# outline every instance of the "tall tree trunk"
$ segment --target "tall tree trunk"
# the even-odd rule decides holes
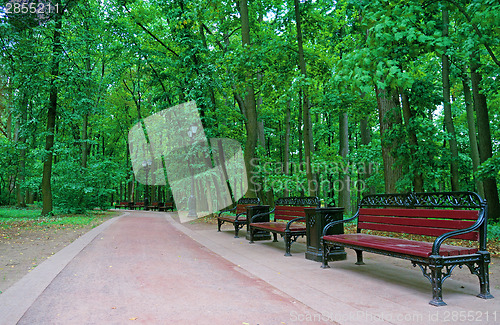
[[[298,152],[299,166],[296,171],[302,171],[303,169],[304,154],[303,145],[303,130],[301,127],[303,123],[302,104],[303,104],[302,99],[302,91],[299,91],[299,99],[298,103],[299,107],[298,118]],[[303,187],[300,187],[300,195],[303,196],[305,195],[305,191],[304,191]]]
[[[349,151],[349,143],[348,139],[349,135],[348,130],[348,116],[347,112],[343,111],[339,115],[339,136],[340,140],[339,147],[339,154],[343,159],[344,165],[340,172],[339,178],[341,186],[339,193],[339,206],[344,208],[344,213],[349,216],[351,212],[350,195],[350,167],[347,158]]]
[[[45,159],[43,165],[42,188],[42,201],[43,199],[42,215],[47,215],[51,213],[53,209],[52,195],[51,186],[52,166],[54,138],[58,96],[58,90],[56,80],[59,75],[59,70],[60,58],[62,54],[61,38],[62,14],[56,13],[54,14],[55,26],[53,37],[53,46],[51,68],[51,72],[50,91],[46,127],[47,131],[45,147]]]
[[[492,146],[490,126],[486,97],[481,91],[481,84],[482,76],[478,71],[480,59],[478,52],[472,57],[471,68],[471,77],[474,103],[474,107],[476,111],[477,116],[480,162],[482,163],[492,157]],[[490,177],[483,180],[485,196],[488,203],[488,212],[490,220],[500,221],[500,205],[497,186],[495,178]]]
[[[478,146],[476,132],[476,125],[475,121],[473,101],[471,92],[469,84],[469,79],[465,72],[462,76],[462,80],[465,102],[467,117],[467,121],[469,134],[469,138],[470,152],[472,161],[473,169],[473,178],[475,182],[477,193],[482,197],[484,197],[484,190],[482,181],[480,181],[476,175],[480,162]]]
[[[286,176],[290,175],[290,139],[291,123],[290,125],[291,119],[291,100],[288,100],[286,105],[285,122],[285,133],[284,144],[283,167],[283,171]],[[285,185],[284,193],[284,197],[288,197],[290,192],[288,187]]]
[[[26,172],[26,147],[25,149],[26,141],[26,132],[19,132],[20,134],[18,141],[21,145],[21,149],[19,155],[19,163],[17,189],[17,207],[26,207],[26,191],[21,188],[22,183],[24,183]],[[22,96],[21,106],[20,125],[19,129],[26,127],[27,119],[27,107],[29,102],[29,98],[25,92]]]
[[[404,90],[402,90],[401,94],[403,113],[404,122],[406,127],[407,135],[408,133],[409,146],[411,161],[413,168],[413,190],[416,192],[423,192],[423,175],[420,168],[416,154],[418,146],[418,142],[416,134],[414,129],[410,125],[410,120],[413,118],[408,97]]]
[[[456,136],[451,109],[450,97],[451,97],[449,74],[449,59],[445,52],[442,56],[442,72],[443,94],[444,121],[447,133],[449,134],[449,140],[451,155],[450,169],[451,173],[451,187],[452,191],[458,191],[460,188],[459,184],[458,155],[458,148]],[[449,26],[448,10],[444,7],[442,11],[443,27],[442,34],[445,38],[448,36],[448,24]]]
[[[251,71],[246,71],[246,81],[247,85],[246,90],[246,94],[243,103],[245,111],[247,139],[245,147],[244,158],[245,166],[247,171],[248,187],[246,197],[257,197],[255,185],[252,181],[252,170],[253,172],[252,160],[255,158],[255,154],[257,142],[257,130],[258,126],[257,121],[257,115],[255,94],[253,86]],[[240,0],[240,10],[242,33],[242,47],[248,51],[250,47],[250,29],[248,9],[248,5],[247,0]]]
[[[314,146],[312,139],[312,124],[309,105],[308,93],[306,89],[303,89],[303,126],[304,132],[303,136],[304,142],[304,156],[305,160],[308,185],[309,196],[317,196],[317,182],[311,166],[312,162],[312,157]],[[301,74],[305,77],[307,77],[306,63],[305,62],[303,47],[303,39],[301,29],[301,22],[300,15],[299,0],[294,0],[297,36],[299,59],[299,63]]]
[[[387,90],[376,87],[377,99],[379,118],[382,147],[382,154],[384,166],[385,193],[396,193],[396,184],[402,174],[402,168],[400,165],[396,165],[396,160],[392,153],[392,152],[399,144],[399,140],[393,140],[391,143],[386,137],[386,132],[392,128],[394,124],[401,124],[402,120],[400,107],[396,92],[390,88]]]

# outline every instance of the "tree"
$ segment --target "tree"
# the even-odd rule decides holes
[[[51,70],[50,88],[49,97],[46,128],[47,132],[45,146],[45,154],[43,166],[42,189],[43,206],[42,211],[42,215],[49,215],[53,209],[53,202],[51,182],[52,175],[53,155],[53,150],[55,133],[56,119],[58,100],[58,82],[60,61],[63,52],[61,43],[62,13],[57,12],[54,16],[54,25],[52,47]]]

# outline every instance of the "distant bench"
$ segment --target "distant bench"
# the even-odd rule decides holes
[[[261,230],[273,233],[274,242],[277,242],[277,235],[283,236],[285,243],[285,256],[291,256],[290,250],[292,243],[296,241],[298,237],[306,235],[305,214],[305,208],[314,207],[320,207],[320,200],[316,197],[288,197],[276,199],[275,208],[269,212],[258,214],[252,217],[249,224],[250,238],[250,243],[254,243],[254,236],[256,231]],[[270,214],[274,214],[274,221],[270,221]]]
[[[173,212],[174,208],[174,203],[172,202],[163,202],[159,204],[158,209],[160,211],[165,211],[165,212],[169,210]]]
[[[235,234],[234,238],[239,238],[238,234],[240,229],[247,224],[246,211],[246,207],[251,206],[260,205],[260,198],[240,198],[237,203],[235,207],[229,209],[225,209],[220,212],[217,217],[218,223],[218,231],[221,232],[221,225],[227,222],[234,224]],[[235,213],[235,215],[230,215],[229,212]]]
[[[130,204],[131,209],[135,210],[136,209],[144,209],[145,205],[144,202],[131,202],[131,206]]]
[[[436,306],[446,305],[442,298],[442,284],[449,277],[456,266],[466,265],[472,273],[478,276],[480,284],[480,298],[487,299],[494,298],[490,293],[488,267],[491,255],[486,251],[487,233],[487,203],[476,194],[471,192],[458,192],[438,193],[431,193],[390,194],[370,195],[363,198],[355,215],[349,219],[331,222],[323,229],[323,269],[328,267],[327,257],[330,250],[340,247],[346,247],[356,250],[358,266],[364,264],[362,256],[363,251],[410,260],[414,266],[419,266],[424,276],[431,282],[433,294],[430,304]],[[328,228],[336,224],[348,222],[357,218],[357,234],[326,235]],[[385,233],[413,234],[437,237],[433,243],[420,241],[388,237]],[[446,245],[442,243],[449,238],[468,240],[477,242],[476,248]],[[361,233],[365,230],[370,231],[381,231],[385,234],[377,235]]]
[[[122,208],[128,208],[129,206],[129,202],[125,201],[124,201],[120,202],[121,203],[115,205],[115,208],[121,209]]]

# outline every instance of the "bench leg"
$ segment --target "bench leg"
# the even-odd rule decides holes
[[[250,225],[249,229],[250,233],[250,242],[248,243],[252,244],[254,243],[253,239],[254,235],[254,231],[252,227]]]
[[[273,233],[273,242],[278,242],[277,235],[277,233]]]
[[[481,261],[478,263],[479,265],[475,273],[472,267],[468,265],[470,270],[472,274],[476,274],[478,276],[480,283],[480,294],[477,296],[484,299],[490,299],[495,298],[490,294],[489,279],[489,270],[490,254],[487,252],[481,252]]]
[[[289,232],[285,232],[284,240],[285,242],[285,249],[286,251],[284,256],[292,256],[290,252],[291,248],[291,236]],[[275,233],[273,233],[276,239],[277,235],[276,233]]]
[[[430,274],[431,278],[430,278],[432,286],[433,294],[433,299],[428,303],[434,306],[444,306],[447,304],[443,301],[442,296],[442,285],[443,281],[442,266],[438,265],[429,265],[430,270],[431,270]]]
[[[235,230],[235,234],[234,238],[239,238],[239,232],[240,226],[238,222],[235,222],[234,225]]]
[[[361,250],[355,250],[356,252],[357,258],[357,262],[354,264],[359,265],[365,265],[365,263],[363,261],[363,253],[362,255],[363,251]]]
[[[323,246],[322,253],[322,263],[321,268],[330,268],[330,266],[328,264],[329,247],[325,243],[323,240],[324,239],[320,239],[322,240],[322,248]]]
[[[222,231],[221,230],[221,226],[223,223],[223,221],[219,219],[218,220],[218,232]]]

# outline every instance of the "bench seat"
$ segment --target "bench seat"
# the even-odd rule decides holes
[[[412,256],[426,258],[432,255],[432,251],[433,243],[429,242],[425,242],[396,238],[358,233],[356,234],[350,234],[332,235],[324,236],[324,240],[343,244],[346,246],[364,248],[368,248]],[[478,248],[472,248],[448,245],[441,245],[439,252],[440,256],[453,256],[473,254],[478,252]]]
[[[259,229],[266,229],[275,232],[284,233],[286,229],[287,223],[281,222],[262,222],[258,223],[252,223],[251,226],[256,227],[258,226]],[[306,229],[306,225],[304,224],[293,224],[288,228],[293,232],[297,232],[302,231],[305,233]]]
[[[241,215],[237,217],[236,215],[226,215],[219,217],[220,220],[228,222],[233,223],[237,220],[243,223],[246,223],[246,219],[247,219],[245,215]]]

